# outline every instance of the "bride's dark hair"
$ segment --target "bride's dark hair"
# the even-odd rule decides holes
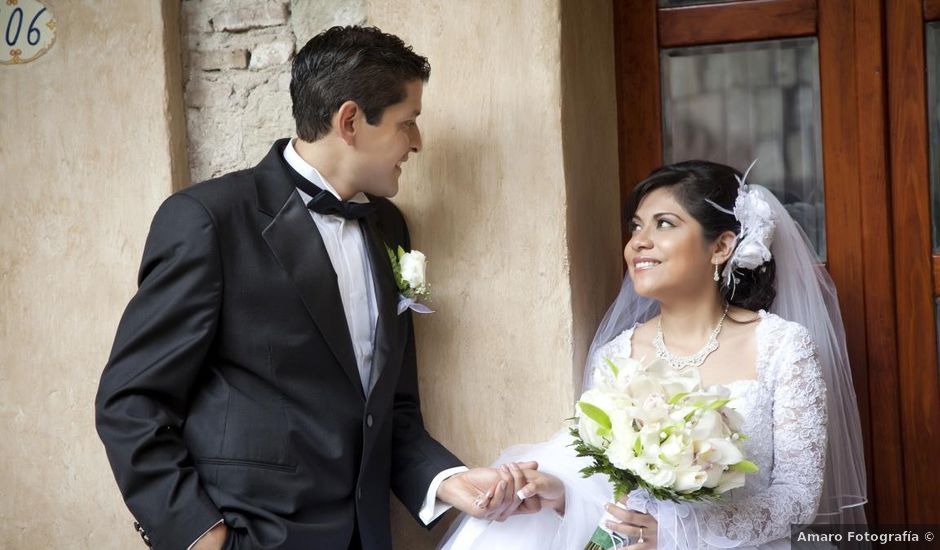
[[[667,188],[686,211],[696,219],[703,228],[703,237],[709,243],[726,231],[740,232],[740,225],[733,215],[723,212],[707,202],[706,198],[730,211],[734,206],[739,186],[736,176],[742,176],[739,172],[725,165],[708,161],[692,160],[663,166],[655,170],[634,188],[627,205],[628,219],[632,218],[641,200],[648,194],[656,189]],[[720,291],[729,304],[749,310],[769,309],[776,295],[775,284],[775,261],[772,259],[753,270],[741,269],[734,272],[738,280],[733,290],[721,279]]]

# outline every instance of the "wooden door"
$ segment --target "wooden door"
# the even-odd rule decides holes
[[[775,71],[779,91],[756,90],[770,98],[766,105],[781,112],[779,145],[764,148],[782,159],[769,167],[778,172],[785,188],[804,194],[792,205],[818,214],[819,220],[799,220],[806,230],[818,229],[817,251],[839,289],[864,437],[869,490],[868,521],[881,523],[940,522],[940,491],[927,466],[940,461],[940,395],[938,385],[934,271],[940,268],[930,246],[929,198],[925,96],[904,99],[911,89],[924,91],[924,22],[930,18],[919,0],[898,0],[903,10],[871,0],[758,0],[718,2],[657,0],[614,0],[619,116],[622,199],[655,167],[677,159],[676,139],[694,142],[695,125],[676,126],[676,119],[698,110],[708,119],[709,98],[677,101],[673,65],[699,55],[736,55],[748,50],[765,51],[763,59],[815,58],[815,69],[799,65],[797,83],[784,62]],[[792,138],[792,112],[812,109]],[[775,128],[753,130],[754,142],[762,142]],[[733,131],[727,130],[723,138],[730,151]],[[885,51],[893,85],[888,87]],[[760,99],[753,100],[759,113],[764,109]],[[769,169],[763,159],[755,171]],[[737,167],[747,166],[732,154]]]
[[[940,438],[940,383],[938,379],[937,341],[940,304],[940,238],[931,235],[931,226],[940,227],[940,149],[940,85],[940,46],[940,0],[923,1],[889,1],[886,6],[887,51],[891,170],[890,182],[894,224],[894,237],[899,381],[901,397],[901,430],[904,442],[905,501],[908,520],[913,523],[937,523],[940,516],[940,487],[935,470],[940,461],[937,442]],[[927,52],[927,42],[933,42],[932,55]]]

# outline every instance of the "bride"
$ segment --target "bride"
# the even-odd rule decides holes
[[[612,505],[612,488],[604,476],[581,477],[580,471],[591,459],[576,457],[566,428],[545,443],[507,449],[496,463],[524,501],[521,510],[540,511],[496,522],[464,516],[451,529],[441,546],[443,550],[550,549],[583,549],[599,522],[630,539],[630,550],[714,548],[789,548],[791,524],[830,523],[864,523],[865,479],[860,426],[834,285],[816,259],[802,231],[768,189],[744,183],[746,178],[725,165],[702,161],[689,161],[661,167],[637,185],[631,197],[630,240],[623,251],[628,270],[620,293],[597,330],[585,370],[585,389],[590,388],[593,375],[605,369],[604,358],[662,359],[678,370],[695,369],[704,387],[720,384],[729,388],[735,407],[744,418],[745,456],[760,467],[757,473],[748,475],[744,486],[730,491],[717,503],[679,503],[653,500],[644,490],[635,490],[622,500],[628,510]],[[539,471],[521,471],[514,462],[536,459]]]

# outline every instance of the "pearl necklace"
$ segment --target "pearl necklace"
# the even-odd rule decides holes
[[[712,332],[704,347],[694,354],[680,357],[673,354],[666,348],[664,341],[660,317],[657,324],[657,333],[653,341],[657,357],[664,360],[669,363],[672,368],[678,372],[690,367],[700,367],[711,353],[718,349],[719,345],[717,338],[721,331],[724,320],[727,314],[727,305],[716,327]]]

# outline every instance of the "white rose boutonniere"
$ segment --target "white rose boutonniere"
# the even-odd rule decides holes
[[[415,250],[402,255],[399,251],[399,256],[400,276],[402,280],[413,293],[417,295],[423,295],[427,293],[426,272],[426,258],[424,254],[419,251]]]
[[[407,309],[420,313],[434,313],[431,309],[419,301],[430,298],[430,288],[426,280],[426,256],[418,250],[407,252],[399,245],[395,251],[386,246],[399,292],[398,312],[400,316]]]

